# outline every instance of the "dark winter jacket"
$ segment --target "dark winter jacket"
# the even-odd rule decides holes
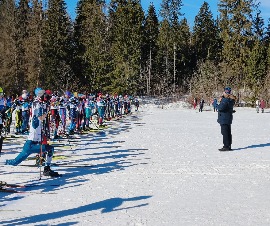
[[[217,105],[218,113],[218,117],[217,122],[220,124],[232,124],[234,110],[233,109],[233,105],[234,107],[236,97],[232,95],[228,95],[225,97],[223,97],[219,105]]]

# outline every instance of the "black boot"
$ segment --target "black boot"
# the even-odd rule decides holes
[[[220,151],[231,151],[233,150],[229,147],[224,147],[220,149],[218,150]]]
[[[50,169],[50,166],[45,166],[44,168],[43,175],[45,176],[56,177],[60,177],[61,175],[57,172],[54,171]]]

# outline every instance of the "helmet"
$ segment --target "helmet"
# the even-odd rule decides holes
[[[0,89],[0,93],[3,93],[3,90],[1,86]]]
[[[66,96],[71,97],[71,92],[70,91],[66,91],[65,94]]]
[[[39,87],[35,89],[34,92],[36,96],[38,96],[38,92],[43,89]]]

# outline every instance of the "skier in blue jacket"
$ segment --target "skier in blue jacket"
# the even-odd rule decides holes
[[[57,172],[53,171],[50,167],[53,156],[54,151],[54,147],[48,144],[46,137],[44,133],[42,133],[43,122],[48,114],[44,110],[44,98],[45,90],[40,88],[36,88],[35,93],[37,97],[32,104],[32,116],[31,120],[29,133],[28,138],[23,146],[23,150],[19,153],[15,159],[10,159],[6,160],[6,165],[11,165],[16,166],[26,159],[30,155],[34,153],[38,154],[40,153],[45,160],[45,165],[43,173],[44,176],[58,177],[61,176]]]
[[[223,147],[218,151],[231,151],[232,137],[231,130],[231,126],[233,119],[233,113],[235,112],[233,108],[236,100],[235,96],[231,94],[231,88],[229,87],[225,87],[224,92],[222,96],[219,100],[220,105],[217,105],[218,113],[218,117],[217,122],[220,124],[221,128],[221,133],[223,136]]]

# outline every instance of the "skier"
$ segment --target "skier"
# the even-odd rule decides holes
[[[50,167],[54,151],[54,146],[48,145],[46,137],[44,133],[42,133],[42,124],[46,117],[47,113],[44,113],[44,98],[45,90],[40,88],[36,88],[35,93],[37,97],[35,99],[32,104],[32,115],[29,134],[27,139],[24,145],[23,149],[15,159],[6,160],[6,165],[11,165],[15,166],[19,164],[26,159],[29,155],[34,153],[38,154],[40,153],[45,160],[45,165],[43,175],[46,176],[56,177],[61,176],[56,172],[51,170]]]
[[[4,120],[5,116],[6,106],[6,98],[5,100],[3,90],[0,86],[0,155],[1,155],[3,140],[4,140],[3,127]]]
[[[138,111],[139,106],[139,102],[138,98],[135,98],[134,103],[135,107],[135,111]]]
[[[265,110],[266,105],[265,101],[262,99],[261,98],[260,105],[261,109],[261,113],[264,113],[264,108]]]
[[[22,133],[22,96],[16,98],[12,107],[15,109],[15,124],[16,130],[15,134],[17,135],[21,133]]]
[[[196,109],[197,105],[197,99],[196,96],[193,100],[193,105],[194,111]]]
[[[6,99],[6,103],[5,118],[5,129],[6,133],[10,133],[10,128],[12,121],[12,115],[13,111],[12,104],[12,99],[11,97],[7,97]]]
[[[59,111],[59,101],[58,96],[54,95],[53,95],[50,100],[50,107],[51,117],[50,121],[52,129],[53,135],[53,139],[57,139],[59,138],[58,133],[58,129],[60,120]]]
[[[235,112],[233,109],[234,103],[235,105],[236,98],[235,96],[231,94],[231,88],[229,87],[225,87],[223,95],[220,99],[219,102],[220,103],[217,107],[218,111],[218,117],[217,122],[220,124],[221,128],[221,133],[223,136],[223,147],[218,151],[231,151],[232,137],[231,130],[231,126],[233,118],[233,113]]]
[[[106,104],[103,98],[102,99],[102,94],[99,94],[99,98],[98,96],[97,101],[98,117],[99,115],[98,119],[98,123],[101,127],[103,125],[104,115],[105,117]]]
[[[26,90],[23,90],[22,97],[22,133],[24,134],[28,133],[29,120],[30,114],[29,110],[30,106],[29,102],[28,93]]]
[[[79,98],[78,96],[77,112],[77,118],[76,129],[78,133],[82,133],[83,125],[85,120],[84,117],[85,116],[84,111],[85,106],[84,101],[85,96],[84,98],[84,96],[80,96]]]
[[[65,134],[66,132],[66,118],[67,114],[66,110],[67,104],[67,100],[63,95],[61,98],[60,96],[59,105],[59,111],[60,121],[61,123],[59,124],[58,131],[58,136],[62,135],[60,134]]]
[[[77,98],[73,96],[73,98],[72,96],[69,100],[68,110],[69,109],[70,124],[68,130],[68,135],[73,135],[76,127],[77,112],[77,108],[78,102]]]
[[[217,108],[218,102],[216,98],[215,97],[212,103],[214,111],[215,113],[217,110]]]
[[[256,101],[256,112],[259,113],[260,104],[260,100],[258,98]]]
[[[84,128],[85,126],[84,130],[90,130],[90,126],[91,120],[95,110],[94,96],[92,95],[88,95],[85,101],[85,110],[84,108],[85,113],[85,117]]]
[[[199,105],[199,112],[202,112],[204,105],[205,102],[203,98],[201,98]]]
[[[123,102],[124,114],[128,114],[129,110],[128,112],[128,100],[129,102],[128,97],[129,96],[125,95],[124,98]]]

